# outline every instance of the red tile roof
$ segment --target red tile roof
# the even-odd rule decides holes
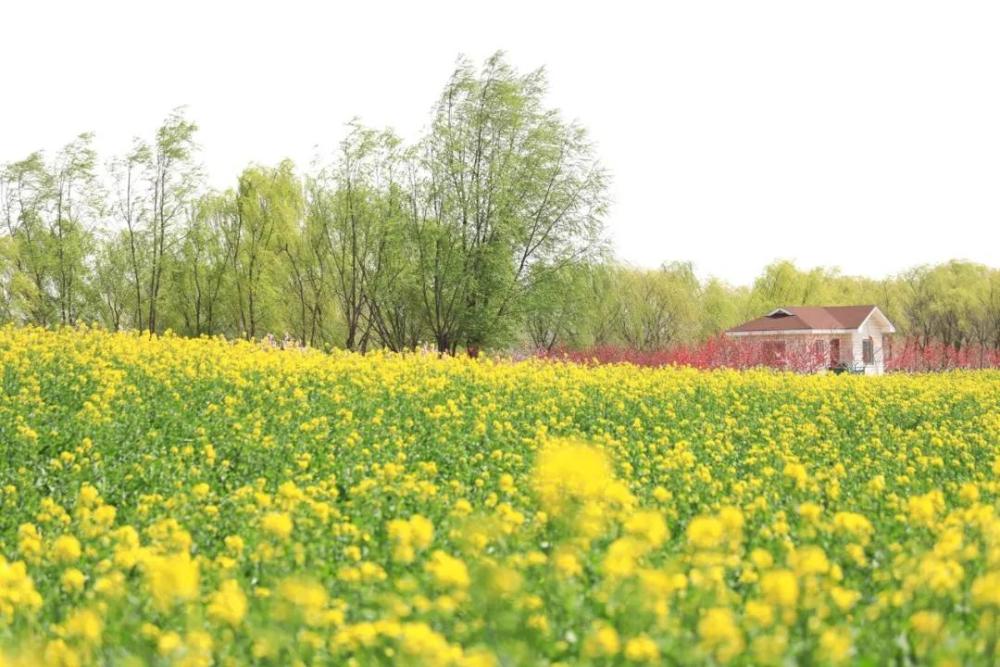
[[[876,307],[872,305],[855,306],[808,307],[802,306],[788,307],[777,309],[769,315],[752,320],[728,330],[728,333],[799,330],[851,330],[859,328]],[[791,314],[785,314],[778,311],[784,311]]]

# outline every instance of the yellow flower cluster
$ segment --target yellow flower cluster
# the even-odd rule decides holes
[[[0,624],[11,623],[18,612],[22,613],[35,611],[42,606],[42,598],[36,590],[32,578],[28,575],[26,566],[23,561],[10,563],[0,554]]]
[[[0,665],[373,665],[484,667],[522,665],[994,664],[1000,656],[1000,375],[991,371],[887,377],[795,376],[763,371],[699,371],[407,355],[275,350],[250,343],[67,329],[3,328],[0,339]]]
[[[396,519],[389,522],[387,529],[388,535],[394,546],[393,556],[395,560],[404,563],[409,563],[413,561],[417,550],[426,549],[432,542],[434,533],[433,524],[426,518],[416,514],[408,520]]]

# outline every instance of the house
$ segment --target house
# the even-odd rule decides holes
[[[845,369],[871,375],[884,373],[886,359],[891,359],[894,326],[875,305],[858,306],[806,307],[789,307],[777,308],[764,316],[745,323],[724,332],[728,337],[760,342],[768,356],[779,362],[805,349],[818,360],[816,368]]]

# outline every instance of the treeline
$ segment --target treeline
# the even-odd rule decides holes
[[[570,266],[595,262],[602,250],[607,178],[583,129],[542,105],[546,84],[542,70],[519,74],[497,53],[478,70],[461,61],[437,100],[427,134],[409,146],[390,131],[377,131],[353,123],[334,160],[310,174],[299,175],[291,163],[248,167],[225,192],[206,191],[197,164],[196,124],[177,111],[148,140],[137,140],[131,150],[102,166],[89,135],[83,134],[49,160],[40,152],[4,167],[0,178],[0,207],[5,232],[0,249],[0,319],[49,326],[96,320],[109,328],[252,337],[288,332],[307,344],[361,349],[382,345],[399,351],[429,340],[441,351],[507,345],[517,338],[528,307],[558,274]]]
[[[618,265],[609,255],[603,226],[607,203],[607,177],[584,130],[544,104],[546,82],[542,70],[520,74],[497,53],[479,68],[462,60],[433,106],[428,131],[415,142],[353,122],[335,157],[307,173],[299,173],[291,162],[246,168],[227,191],[208,190],[198,165],[197,125],[177,110],[151,135],[108,161],[95,153],[92,136],[84,133],[51,157],[39,152],[0,167],[0,321],[52,326],[96,322],[108,328],[252,338],[288,334],[311,346],[403,350],[427,343],[444,352],[515,347],[541,349],[619,345],[647,351],[695,342],[778,305],[876,303],[906,332],[926,342],[937,340],[956,347],[974,343],[1000,347],[1000,281],[997,270],[961,262],[917,268],[885,281],[848,277],[826,268],[802,272],[786,261],[770,265],[750,287],[733,287],[717,280],[699,281],[690,264],[670,264],[652,271]]]
[[[884,279],[847,276],[833,268],[799,269],[790,261],[778,261],[766,266],[750,286],[735,287],[716,279],[698,280],[691,263],[673,263],[654,270],[640,270],[610,263],[565,271],[556,292],[575,296],[564,299],[543,299],[528,313],[526,330],[532,345],[543,350],[611,347],[646,352],[700,343],[733,326],[782,306],[875,304],[881,308],[898,329],[899,337],[923,350],[935,344],[958,350],[971,346],[1000,350],[1000,269],[958,260],[935,265],[915,267]]]

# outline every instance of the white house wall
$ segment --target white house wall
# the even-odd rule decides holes
[[[859,329],[850,334],[852,357],[851,361],[860,365],[863,361],[863,341],[870,336],[873,340],[874,364],[865,367],[865,374],[884,374],[886,350],[883,350],[883,335],[891,332],[890,328],[885,326],[875,317],[870,317]]]
[[[870,375],[879,375],[884,373],[888,350],[883,348],[883,336],[895,333],[895,329],[885,316],[876,308],[869,315],[857,330],[833,329],[796,329],[753,331],[733,331],[725,333],[730,338],[767,339],[783,340],[787,342],[797,342],[822,340],[826,343],[828,352],[831,340],[840,340],[840,362],[860,368],[863,364],[863,341],[871,336],[873,342],[874,364],[864,366],[864,373]]]

